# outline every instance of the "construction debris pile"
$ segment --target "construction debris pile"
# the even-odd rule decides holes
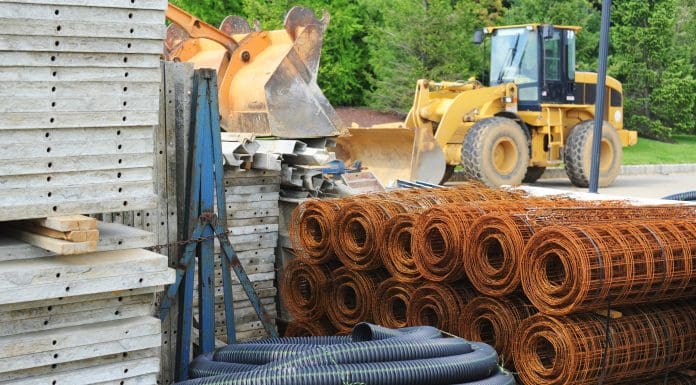
[[[515,191],[489,189],[472,183],[453,188],[400,190],[333,200],[309,200],[298,207],[292,218],[290,235],[297,258],[290,262],[281,279],[281,296],[293,319],[287,335],[322,335],[347,333],[356,322],[371,321],[390,327],[429,325],[473,341],[483,341],[495,347],[506,367],[515,369],[522,384],[604,384],[636,383],[696,384],[696,376],[689,370],[696,356],[696,303],[680,301],[695,297],[696,275],[696,209],[685,206],[632,206],[622,201],[577,201],[566,198],[530,197]]]

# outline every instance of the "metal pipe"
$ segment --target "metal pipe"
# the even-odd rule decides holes
[[[611,0],[604,0],[602,3],[602,11],[600,41],[599,52],[599,59],[598,82],[596,92],[595,107],[594,130],[592,146],[592,150],[591,169],[589,185],[589,193],[598,193],[600,153],[600,149],[605,106],[604,104],[607,69],[610,20],[611,4]]]

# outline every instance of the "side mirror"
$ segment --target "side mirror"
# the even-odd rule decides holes
[[[477,45],[481,44],[482,43],[484,38],[484,34],[482,29],[479,29],[475,31],[473,37],[473,43]]]
[[[551,25],[546,24],[541,26],[542,30],[542,38],[545,40],[547,40],[553,37],[554,27]]]

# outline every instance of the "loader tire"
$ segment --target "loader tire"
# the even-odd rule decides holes
[[[513,185],[520,185],[526,173],[529,160],[529,147],[527,137],[520,126],[513,120],[501,117],[490,117],[477,122],[469,130],[463,143],[461,158],[463,167],[468,178],[478,180],[490,186]]]
[[[547,167],[531,166],[529,167],[528,167],[524,178],[522,183],[533,183],[537,181],[544,173]]]
[[[572,184],[579,187],[589,187],[594,125],[593,120],[586,120],[573,127],[568,137],[564,151],[565,170]],[[609,123],[605,121],[602,128],[602,140],[600,150],[599,187],[609,186],[619,174],[622,160],[622,142],[616,129]]]

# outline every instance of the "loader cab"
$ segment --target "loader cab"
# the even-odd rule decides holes
[[[539,111],[542,103],[574,103],[575,93],[575,47],[577,27],[561,27],[537,24],[533,25],[485,28],[482,32],[490,35],[490,67],[489,84],[493,86],[513,82],[518,86],[518,110]],[[483,42],[483,34],[479,31],[474,38],[475,43]]]

